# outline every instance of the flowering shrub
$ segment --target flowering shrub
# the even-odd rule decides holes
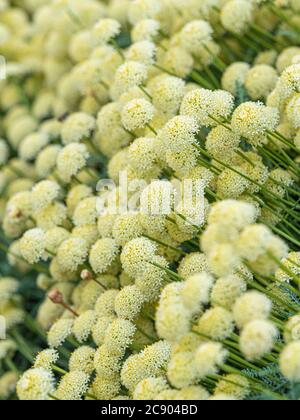
[[[298,400],[300,377],[300,31],[300,2],[296,0],[77,0],[60,1],[32,0],[16,1],[0,0],[0,323],[0,399],[41,400],[257,400],[261,399]]]

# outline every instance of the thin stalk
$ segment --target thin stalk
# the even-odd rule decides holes
[[[33,355],[30,348],[26,345],[24,345],[24,341],[19,339],[22,337],[18,336],[15,332],[12,332],[11,334],[15,341],[17,345],[18,350],[24,357],[29,363],[33,363],[34,359]]]
[[[50,396],[48,397],[55,401],[62,401],[60,399],[56,397],[52,394],[47,395]]]
[[[260,49],[257,45],[247,38],[244,37],[240,35],[235,33],[231,33],[231,35],[243,45],[253,50],[257,53],[260,53],[261,51],[261,47]]]
[[[4,363],[5,363],[8,369],[14,372],[18,375],[20,375],[20,372],[15,364],[9,357],[5,357],[4,359]]]
[[[76,317],[79,317],[79,314],[75,311],[68,305],[65,302],[61,304],[61,306],[72,314]]]
[[[151,101],[153,100],[152,96],[151,96],[143,85],[140,85],[139,88],[150,100]]]
[[[282,10],[271,3],[268,3],[268,6],[273,13],[288,24],[292,29],[296,31],[296,33],[300,34],[300,29],[292,22],[291,22],[289,18]]]
[[[219,89],[220,87],[220,83],[219,81],[209,67],[204,67],[204,71],[208,77],[215,89]]]
[[[248,284],[255,289],[256,289],[270,297],[270,298],[284,307],[289,311],[296,312],[296,313],[299,312],[299,307],[297,307],[291,304],[288,304],[283,300],[277,296],[265,289],[265,287],[260,285],[260,284],[255,281],[248,281]]]
[[[70,343],[70,344],[76,348],[78,348],[82,345],[81,344],[77,342],[77,341],[74,337],[70,336],[71,337],[68,337],[66,341]]]
[[[226,63],[219,57],[212,53],[212,52],[207,45],[204,44],[203,46],[206,51],[214,58],[214,63],[213,63],[219,71],[223,73],[226,69],[227,67]],[[219,82],[218,83],[219,85]]]
[[[97,400],[97,398],[93,395],[89,393],[86,393],[84,396],[89,398],[93,400]]]
[[[274,209],[263,201],[262,199],[255,195],[250,193],[247,193],[247,195],[260,204],[260,206],[265,208],[271,212],[273,215],[278,217],[278,209]],[[293,230],[298,234],[300,233],[296,227],[294,225],[284,218],[282,221],[285,225],[289,227]]]
[[[296,239],[292,237],[288,234],[284,232],[278,228],[274,226],[268,225],[270,224],[265,223],[271,230],[283,237],[298,247],[300,247],[300,242],[296,240]]]
[[[290,169],[288,163],[282,160],[280,156],[278,155],[276,155],[266,148],[258,147],[257,149],[260,153],[261,155],[266,157],[271,160],[274,165],[278,168],[279,168],[281,164],[285,169]],[[295,175],[297,176],[297,172]]]
[[[102,156],[99,151],[94,144],[90,139],[85,139],[85,141],[84,141],[93,151],[96,155],[102,158]]]
[[[275,262],[278,264],[281,269],[282,270],[291,277],[293,278],[296,283],[299,283],[299,277],[289,269],[283,264],[282,263],[277,257],[270,252],[268,252],[269,257]]]
[[[238,155],[244,160],[248,163],[253,167],[255,167],[255,164],[239,149],[234,152]]]
[[[149,261],[148,262],[148,263],[164,271],[173,278],[177,281],[183,281],[183,280],[178,274],[171,270],[156,263]]]
[[[93,277],[92,280],[93,281],[96,283],[105,290],[107,290],[109,289],[100,282],[100,281]]]
[[[278,132],[276,131],[273,132],[268,130],[265,132],[267,133],[269,138],[274,138],[279,141],[280,141],[287,146],[296,152],[299,153],[298,149],[295,146],[295,145]]]
[[[229,125],[225,124],[225,122],[219,120],[213,116],[214,115],[209,114],[209,117],[214,121],[218,123],[218,125],[220,125],[227,129],[228,130],[232,132],[233,131],[231,127]]]
[[[284,330],[284,323],[279,320],[273,316],[271,316],[269,317],[270,321],[272,321],[281,332]]]
[[[262,35],[270,39],[270,41],[272,41],[276,43],[276,44],[280,44],[282,47],[286,47],[286,43],[285,43],[271,33],[265,30],[261,27],[254,23],[253,22],[250,26],[253,30]]]
[[[243,367],[245,367],[253,369],[257,369],[257,367],[240,358],[236,351],[237,350],[240,354],[239,347],[239,346],[232,343],[228,340],[220,340],[220,344],[221,342],[226,348],[230,347],[229,352],[232,357],[238,362],[243,364]],[[193,328],[191,332],[197,335],[210,341],[212,340],[211,337],[201,333]],[[193,323],[194,327],[197,327],[197,323]]]
[[[193,70],[190,75],[191,79],[201,86],[207,89],[211,90],[215,90],[213,85],[210,84],[205,78],[200,75],[197,71]]]
[[[159,70],[168,74],[175,77],[177,77],[179,76],[174,73],[168,70],[157,64],[153,64],[153,66]]]
[[[1,250],[7,254],[9,254],[13,256],[15,258],[29,265],[29,263],[21,257],[12,252],[11,251],[7,246],[0,242],[0,250]],[[31,265],[31,267],[36,271],[45,274],[49,275],[49,270],[45,267],[42,265],[38,264]]]
[[[137,325],[136,327],[137,331],[138,331],[147,338],[153,343],[157,341],[157,337],[154,337],[148,334],[140,328]]]
[[[285,151],[286,150],[281,149],[280,148],[279,153],[284,156],[288,163],[293,169],[298,177],[300,176],[300,170],[298,166],[294,161]]]
[[[265,288],[269,286],[269,285],[263,278],[263,277],[256,273],[255,272],[255,277],[262,282],[263,285],[254,280],[249,280],[243,273],[239,271],[240,274],[249,285],[254,289],[256,289],[260,291],[270,297],[270,298],[289,311],[295,312],[300,311],[298,307],[293,306],[293,304],[289,304],[282,299]],[[238,342],[239,339],[238,336],[234,335],[231,336]],[[251,271],[251,267],[246,263],[245,264]]]
[[[147,124],[146,125],[154,135],[157,135],[158,133],[149,123]]]
[[[287,398],[270,390],[271,389],[266,388],[256,381],[255,380],[244,373],[242,376],[245,376],[251,384],[251,387],[256,391],[263,393],[272,397],[279,400],[288,400]],[[240,371],[236,369],[226,365],[222,365],[221,368],[223,371],[229,374],[234,374],[241,375]]]
[[[289,201],[282,198],[281,197],[265,188],[260,184],[241,172],[216,158],[214,158],[200,146],[196,144],[195,143],[195,147],[205,156],[211,159],[214,159],[215,161],[223,166],[228,169],[234,172],[260,188],[262,191],[271,196],[274,197],[275,200],[279,200],[285,204],[289,205],[294,206],[295,203]]]
[[[148,239],[157,243],[160,245],[170,249],[184,256],[186,256],[189,254],[187,253],[181,249],[176,248],[163,242],[152,237],[144,234],[143,236]]]
[[[241,358],[229,351],[230,357],[229,355],[229,360],[232,359],[237,362],[242,366],[253,370],[259,371],[259,368],[256,366],[248,362],[244,359]]]
[[[53,364],[51,367],[52,367],[52,370],[60,374],[61,375],[66,375],[68,372],[61,368],[56,365]]]
[[[255,33],[255,31],[251,31],[246,35],[249,40],[252,39],[259,45],[261,45],[268,50],[269,49],[273,49],[275,45],[268,40],[263,39],[259,34]],[[278,50],[278,47],[277,48]]]
[[[180,213],[179,213],[176,211],[175,210],[175,214],[183,220],[192,227],[196,229],[197,231],[201,231],[202,229],[198,226],[190,222],[185,216]]]

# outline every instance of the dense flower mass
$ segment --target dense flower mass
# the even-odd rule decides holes
[[[300,365],[300,2],[296,0],[69,0],[0,0],[0,400],[267,400],[299,400]]]

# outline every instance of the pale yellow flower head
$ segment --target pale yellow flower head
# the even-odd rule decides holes
[[[56,391],[55,390],[54,396],[60,400],[64,400],[71,401],[81,400],[83,396],[88,389],[89,377],[87,374],[81,371],[73,371],[66,374],[61,380]]]
[[[20,400],[27,401],[41,401],[50,400],[50,394],[54,393],[55,387],[54,378],[51,372],[42,368],[38,368],[29,370],[23,374],[17,385],[17,393]]]
[[[84,144],[80,144],[72,143],[63,148],[58,154],[57,159],[57,163],[56,161],[58,173],[62,180],[67,183],[71,181],[72,177],[76,176],[87,164],[87,160],[90,156],[88,150]]]
[[[152,104],[148,101],[144,99],[134,99],[126,104],[122,111],[122,122],[125,128],[130,131],[134,131],[137,129],[145,128],[146,125],[150,123],[153,118],[155,110]]]
[[[46,246],[45,239],[45,233],[42,229],[38,228],[33,228],[35,229],[28,230],[23,236],[20,241],[20,251],[22,256],[25,260],[31,264],[35,264],[41,260],[45,260],[47,257],[45,246]]]
[[[107,19],[102,19],[98,21],[92,30],[92,34],[96,45],[99,44],[104,44],[108,42],[113,38],[114,38],[119,34],[121,30],[121,26],[119,22],[117,20],[106,18]]]
[[[76,143],[88,138],[89,138],[96,126],[95,119],[91,116],[87,114],[83,113],[75,113],[68,117],[65,121],[62,128],[62,134],[61,132],[63,144]]]

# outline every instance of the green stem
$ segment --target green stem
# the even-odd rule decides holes
[[[195,144],[195,147],[205,156],[213,160],[213,159],[218,163],[220,164],[226,168],[234,172],[240,176],[244,178],[253,184],[257,186],[261,190],[275,199],[275,200],[280,201],[284,204],[295,206],[295,201],[294,203],[284,199],[276,194],[265,188],[260,184],[246,175],[234,168],[227,164],[226,164],[218,159],[213,157],[200,146],[197,144]]]
[[[226,365],[222,365],[221,367],[223,371],[229,374],[233,374],[245,376],[251,384],[252,389],[261,393],[263,393],[272,397],[278,400],[288,400],[287,398],[279,394],[275,393],[269,389],[265,388],[250,377],[244,373],[243,375],[239,370]]]
[[[170,249],[184,256],[186,256],[189,254],[187,253],[181,249],[176,248],[163,242],[148,235],[146,235],[144,234],[143,236],[148,239],[149,239],[154,242],[155,242],[160,245]]]
[[[136,325],[136,327],[137,331],[138,331],[147,338],[153,343],[155,343],[157,341],[157,337],[154,337],[148,334]]]
[[[246,35],[249,40],[253,39],[258,45],[261,45],[268,50],[274,48],[274,47],[277,48],[268,40],[266,40],[261,37],[259,33],[258,35],[255,31],[248,32],[250,33]]]
[[[153,64],[153,68],[154,67],[163,72],[175,77],[177,77],[179,76],[174,73],[168,70],[157,64]]]
[[[190,78],[201,86],[207,89],[211,90],[215,90],[213,86],[208,82],[207,81],[205,78],[200,75],[197,71],[193,70],[190,75]]]
[[[291,142],[283,136],[283,135],[276,131],[273,132],[268,130],[265,132],[267,133],[269,137],[273,138],[281,142],[296,152],[299,153],[299,151],[292,142]]]
[[[154,135],[157,135],[158,133],[148,122],[146,125],[151,131]]]
[[[287,274],[294,279],[295,282],[299,284],[299,277],[289,269],[283,264],[282,263],[277,257],[270,252],[268,252],[269,257],[275,262],[276,262],[281,269]]]
[[[208,77],[215,89],[219,89],[221,87],[220,84],[220,83],[212,71],[209,67],[204,67],[204,71]]]
[[[21,257],[10,250],[9,247],[4,244],[0,242],[0,250],[1,250],[7,254],[9,254],[20,261],[29,265],[29,263]],[[35,264],[30,266],[35,270],[38,272],[49,275],[49,270],[44,266],[39,264]]]
[[[61,375],[66,375],[68,372],[61,368],[56,365],[53,364],[51,367],[52,367],[52,370],[60,374]]]
[[[15,329],[11,331],[11,334],[15,341],[17,345],[19,351],[25,358],[25,359],[31,363],[35,360],[34,359],[33,354],[31,349],[27,344],[21,335],[20,335]]]
[[[143,85],[141,85],[139,86],[140,90],[150,99],[151,102],[153,100],[152,96],[151,96]]]
[[[5,363],[9,370],[12,370],[10,371],[17,373],[15,374],[20,375],[20,372],[17,367],[12,360],[8,357],[7,356],[4,360]]]
[[[250,26],[253,30],[269,39],[274,43],[276,44],[274,45],[279,44],[283,47],[286,47],[286,43],[283,42],[278,38],[271,33],[265,30],[261,27],[254,23],[253,22]]]
[[[289,18],[282,10],[271,3],[269,3],[268,6],[273,13],[278,17],[287,23],[292,29],[296,31],[296,33],[300,34],[300,29],[292,22],[291,22]]]
[[[183,280],[178,274],[171,270],[156,263],[151,261],[148,261],[148,263],[164,271],[174,279],[174,280],[179,281],[183,281]]]
[[[273,231],[286,239],[297,246],[298,247],[300,247],[300,242],[296,240],[296,239],[292,237],[288,234],[284,232],[278,228],[274,226],[268,225],[270,224],[265,223],[266,225],[267,226]]]
[[[52,394],[49,394],[49,398],[51,398],[53,400],[58,401],[62,401],[60,399],[56,397]]]

